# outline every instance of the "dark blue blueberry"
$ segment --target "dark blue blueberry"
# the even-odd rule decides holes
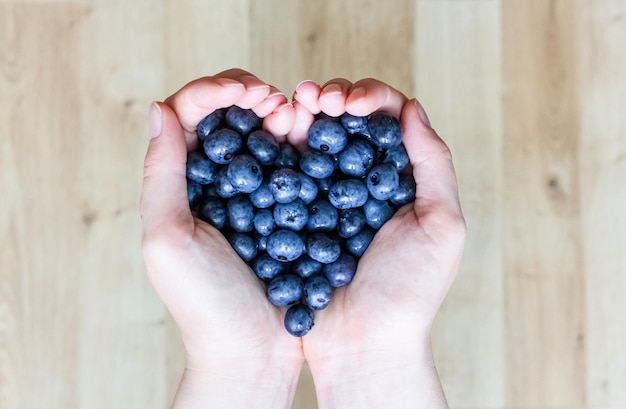
[[[256,243],[254,239],[248,235],[244,233],[235,233],[228,234],[228,240],[232,247],[235,251],[244,261],[249,262],[257,256],[257,250]]]
[[[399,181],[399,177],[396,168],[391,164],[381,164],[376,166],[368,173],[367,180],[367,187],[371,196],[379,200],[387,200],[398,187]]]
[[[258,251],[266,251],[267,245],[267,236],[263,236],[258,233],[259,232],[254,232],[254,237],[257,243],[257,247]]]
[[[360,232],[346,240],[345,245],[350,254],[354,255],[356,257],[361,257],[370,244],[376,232],[375,230],[368,226],[365,226]]]
[[[270,256],[276,260],[284,262],[295,260],[303,254],[305,250],[305,245],[300,236],[295,232],[288,230],[278,230],[271,234],[268,238],[266,251]]]
[[[299,174],[301,183],[300,191],[298,196],[305,204],[309,204],[317,197],[318,193],[318,187],[316,183],[313,179],[308,176],[304,174]]]
[[[233,186],[227,174],[227,166],[223,166],[218,172],[215,182],[215,186],[217,195],[223,198],[229,198],[233,197],[239,193],[236,187]]]
[[[227,174],[232,185],[241,193],[251,193],[259,188],[263,180],[263,174],[261,166],[252,156],[245,154],[240,154],[227,166]]]
[[[367,224],[375,229],[380,229],[383,225],[386,222],[393,216],[394,210],[387,201],[378,200],[370,197],[367,201],[363,206],[363,211],[365,215]]]
[[[218,109],[208,115],[199,122],[197,128],[197,135],[200,141],[204,141],[209,134],[213,132],[222,127],[224,121],[225,113],[225,109]]]
[[[331,237],[324,233],[318,232],[314,232],[308,236],[306,243],[306,249],[308,256],[321,263],[326,264],[336,261],[341,253],[341,249],[339,241]]]
[[[199,184],[191,180],[187,179],[187,189],[188,201],[191,209],[194,209],[199,203],[203,193],[202,185]]]
[[[280,307],[287,306],[296,302],[303,296],[303,283],[300,277],[292,274],[285,274],[283,275],[279,275],[273,278],[269,283],[267,289],[267,296],[269,301],[274,305]]]
[[[394,148],[388,150],[384,152],[383,159],[383,163],[392,164],[399,173],[409,164],[409,159],[408,154],[405,147],[403,143]]]
[[[277,170],[272,173],[269,179],[269,188],[276,201],[280,203],[287,203],[297,199],[301,188],[301,181],[298,173],[292,169],[288,168],[283,168]]]
[[[214,182],[217,171],[217,165],[202,154],[198,152],[191,152],[187,158],[186,172],[187,178],[202,185],[206,185]]]
[[[251,110],[247,109],[243,109],[237,106],[233,105],[227,111],[225,116],[226,122],[230,128],[234,129],[242,135],[246,135],[256,129],[260,128],[262,124],[262,120]]]
[[[370,115],[368,119],[368,126],[372,143],[381,148],[386,149],[390,149],[396,147],[401,143],[402,137],[401,127],[399,121],[393,116],[389,114],[381,112],[377,112]]]
[[[280,152],[280,148],[278,143],[273,135],[263,130],[256,130],[249,135],[246,142],[249,153],[260,163],[263,165],[272,165],[276,160]]]
[[[284,323],[286,329],[293,337],[303,337],[311,330],[314,325],[314,313],[308,306],[301,304],[296,304],[288,308],[285,316]]]
[[[347,133],[341,124],[331,119],[319,119],[312,124],[308,131],[308,145],[312,148],[331,155],[340,152],[347,145]]]
[[[361,209],[347,209],[339,211],[339,217],[337,227],[337,233],[340,237],[344,238],[348,238],[353,236],[362,230],[366,223],[365,216]]]
[[[202,202],[200,206],[199,213],[199,218],[204,221],[210,224],[218,229],[222,229],[226,223],[227,219],[226,213],[226,209],[223,202],[221,198],[215,197],[205,197]]]
[[[336,178],[333,176],[329,176],[329,177],[321,179],[314,179],[317,185],[318,189],[318,194],[326,195],[327,197],[330,187],[336,182]]]
[[[364,205],[368,198],[368,191],[366,185],[361,181],[357,179],[348,179],[335,182],[330,188],[328,194],[328,199],[332,205],[339,209],[343,209],[356,208]]]
[[[337,226],[338,216],[337,209],[327,201],[322,199],[317,199],[308,206],[308,210],[307,231],[319,231],[328,232],[333,230]]]
[[[269,188],[268,179],[265,179],[261,184],[258,189],[251,193],[250,193],[249,197],[252,203],[256,208],[263,209],[267,208],[272,206],[276,201],[272,193]]]
[[[332,288],[328,279],[322,275],[316,275],[309,278],[304,285],[304,297],[308,306],[314,310],[322,310],[329,304],[332,294]],[[330,265],[326,265],[327,268]]]
[[[357,261],[353,256],[344,253],[334,262],[330,264],[324,265],[323,270],[325,276],[332,287],[340,287],[349,284],[352,280],[356,272],[357,266]]]
[[[343,151],[338,154],[339,168],[344,174],[356,177],[364,177],[373,165],[375,157],[375,151],[371,144],[365,140],[359,138],[350,142]]]
[[[361,116],[355,116],[348,113],[344,113],[341,117],[341,123],[345,130],[350,134],[357,134],[368,135],[369,133],[367,123],[367,117]]]
[[[312,178],[321,179],[331,176],[335,168],[333,157],[322,153],[318,151],[308,151],[303,153],[300,159],[300,167],[303,172]]]
[[[236,196],[228,200],[226,207],[228,222],[232,229],[237,232],[249,232],[253,230],[254,224],[254,210],[252,205],[248,198],[244,194],[239,196]]]
[[[203,193],[204,197],[219,197],[219,194],[217,193],[217,189],[215,184],[212,184],[204,186]]]
[[[305,279],[311,276],[322,272],[322,264],[319,262],[310,258],[308,255],[304,254],[296,260],[292,262],[290,268],[290,272],[299,276],[303,279]]]
[[[281,228],[288,229],[294,231],[300,231],[307,225],[308,213],[306,206],[302,200],[296,198],[296,199],[288,203],[277,203],[274,208],[273,212],[273,216],[277,226]]]
[[[268,236],[273,232],[276,227],[276,225],[272,211],[268,209],[260,209],[254,216],[254,226],[256,231],[260,234],[264,236]]]
[[[218,164],[229,164],[242,149],[242,139],[239,133],[233,130],[224,128],[214,132],[208,135],[204,141],[203,145],[203,149],[208,158]]]
[[[412,202],[415,200],[416,188],[416,184],[414,178],[412,174],[401,174],[398,188],[394,191],[392,195],[389,199],[394,205],[401,206]]]
[[[251,266],[253,270],[257,277],[263,280],[270,280],[279,275],[284,273],[286,269],[286,264],[276,260],[272,258],[267,254],[260,254],[252,261]]]
[[[298,167],[299,156],[298,152],[292,145],[284,143],[279,144],[280,152],[275,162],[275,166],[279,168],[289,168],[294,169]]]

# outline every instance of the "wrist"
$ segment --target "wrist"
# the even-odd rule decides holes
[[[386,407],[402,408],[425,407],[436,409],[448,408],[434,363],[430,339],[426,337],[418,342],[398,343],[392,346],[354,349],[348,353],[328,355],[315,362],[309,362],[314,381],[320,409],[355,407],[363,408]]]

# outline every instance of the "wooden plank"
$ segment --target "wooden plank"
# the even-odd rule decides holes
[[[505,277],[506,322],[505,326],[507,403],[513,407],[576,407],[585,405],[584,386],[585,354],[584,344],[585,304],[583,258],[583,238],[581,230],[577,161],[579,152],[580,120],[580,93],[576,61],[579,47],[575,39],[579,13],[570,1],[531,2],[518,0],[502,2],[504,104],[503,183],[503,250]]]
[[[579,62],[581,74],[581,132],[578,171],[581,182],[580,196],[584,242],[584,264],[586,273],[587,327],[585,342],[587,353],[587,399],[590,406],[601,408],[626,408],[626,356],[623,351],[626,340],[626,317],[623,306],[626,289],[626,125],[626,52],[626,2],[603,0],[594,2],[580,2],[581,24],[577,38],[582,50]]]
[[[433,339],[437,365],[447,397],[451,407],[500,407],[504,404],[503,349],[502,323],[503,319],[501,208],[501,151],[502,145],[500,87],[501,80],[500,43],[500,1],[420,1],[415,14],[416,60],[414,71],[417,97],[424,105],[434,127],[451,148],[455,161],[464,213],[468,226],[468,236],[464,257],[457,280],[450,293],[436,322]]]

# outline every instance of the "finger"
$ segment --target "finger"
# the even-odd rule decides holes
[[[314,82],[310,80],[303,81],[297,86],[293,96],[293,100],[296,101],[314,115],[320,113],[319,100],[321,90],[320,86]]]
[[[165,104],[172,108],[176,115],[184,131],[188,148],[193,149],[197,143],[197,138],[195,133],[197,125],[204,117],[217,109],[234,105],[237,101],[241,99],[246,92],[246,88],[244,84],[238,81],[228,78],[204,77],[190,82],[165,100]]]
[[[449,148],[430,126],[427,116],[417,99],[409,100],[404,106],[401,115],[401,122],[404,133],[403,141],[410,159],[413,169],[413,173],[416,183],[416,197],[414,208],[419,219],[439,215],[456,217],[462,219],[461,207],[459,199],[457,182],[451,154]]]
[[[319,106],[322,112],[334,117],[337,117],[346,112],[346,100],[352,83],[345,79],[341,78],[337,78],[327,82],[322,88],[319,98]]]
[[[407,100],[406,96],[396,89],[376,79],[368,78],[356,82],[351,88],[346,101],[346,112],[358,116],[365,116],[377,111],[382,111],[387,112],[397,117],[400,116],[403,107]]]
[[[270,87],[270,93],[266,96],[264,100],[252,107],[253,112],[259,117],[264,118],[273,112],[277,110],[279,106],[285,105],[288,101],[286,95],[276,88],[271,86]]]
[[[275,136],[279,143],[285,142],[285,136],[289,133],[293,126],[296,118],[296,113],[292,103],[285,103],[276,109],[276,110],[265,117],[263,124],[263,128]]]
[[[315,120],[314,115],[303,105],[296,101],[293,105],[295,115],[294,122],[291,129],[287,135],[287,142],[296,147],[297,150],[302,151],[306,150],[308,145],[307,140],[307,136],[308,130]]]
[[[250,109],[264,101],[271,91],[270,86],[254,75],[244,70],[238,69],[231,69],[218,74],[214,77],[218,79],[231,79],[244,84],[246,91],[238,101],[234,104],[244,109]]]
[[[165,234],[174,227],[193,227],[193,218],[189,209],[187,196],[186,173],[186,164],[187,150],[183,131],[174,112],[167,104],[159,103],[154,103],[150,111],[151,137],[144,163],[144,174],[140,208],[143,223],[144,235]]]

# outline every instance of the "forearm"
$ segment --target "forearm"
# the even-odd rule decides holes
[[[242,408],[265,408],[270,409],[291,408],[297,386],[298,376],[288,376],[279,372],[268,370],[254,374],[242,367],[239,373],[220,373],[210,374],[200,371],[186,369],[183,375],[171,409]]]
[[[354,407],[363,408],[414,408],[447,409],[448,407],[434,363],[431,347],[429,342],[407,348],[391,349],[387,351],[366,351],[347,356],[330,359],[323,365],[312,367],[316,391],[320,409],[328,409]]]

